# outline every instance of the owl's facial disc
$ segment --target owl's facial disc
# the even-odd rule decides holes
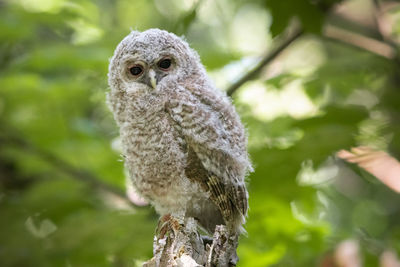
[[[166,76],[171,73],[176,66],[175,62],[171,56],[164,56],[156,60],[147,60],[151,62],[149,64],[145,61],[128,59],[125,64],[127,77],[132,81],[145,84],[150,88],[154,90],[162,79]]]

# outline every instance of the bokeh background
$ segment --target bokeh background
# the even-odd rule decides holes
[[[250,210],[247,226],[248,236],[242,238],[239,245],[240,266],[393,266],[400,252],[400,196],[366,171],[334,156],[337,151],[356,146],[365,146],[387,152],[400,159],[400,60],[398,46],[400,39],[400,6],[398,1],[369,0],[122,0],[0,0],[0,266],[138,266],[152,256],[152,240],[158,217],[150,206],[140,207],[125,200],[125,176],[118,143],[118,130],[105,103],[108,61],[120,40],[132,30],[143,30],[155,27],[183,35],[200,56],[210,75],[221,90],[231,90],[233,101],[249,132],[249,149],[256,171],[249,176]]]

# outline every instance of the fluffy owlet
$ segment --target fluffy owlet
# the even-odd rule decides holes
[[[141,195],[152,203],[159,214],[163,215],[170,214],[181,218],[194,217],[202,227],[210,233],[214,231],[216,225],[225,224],[234,235],[242,232],[248,208],[248,196],[244,179],[251,167],[246,148],[247,142],[244,128],[229,98],[222,92],[216,89],[208,77],[198,55],[185,41],[173,34],[159,29],[152,29],[142,32],[133,31],[118,45],[110,62],[108,78],[111,90],[108,96],[109,105],[119,126],[126,166],[134,186]]]

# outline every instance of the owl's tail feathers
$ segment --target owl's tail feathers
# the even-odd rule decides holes
[[[243,226],[246,222],[246,220],[248,209],[248,193],[246,188],[244,184],[240,184],[233,187],[233,189],[230,193],[230,201],[232,210],[230,218],[227,218],[226,221],[228,228],[230,232],[235,233],[247,235],[247,233]]]
[[[243,225],[245,224],[246,220],[245,216],[240,213],[235,213],[231,221],[228,223],[227,224],[228,231],[230,232],[230,235],[243,235],[247,236],[247,232],[244,227]]]

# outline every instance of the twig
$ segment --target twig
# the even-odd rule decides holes
[[[296,29],[292,35],[290,36],[285,40],[275,49],[266,55],[264,57],[259,63],[257,66],[256,66],[241,78],[230,86],[227,90],[227,95],[232,96],[234,92],[246,82],[256,78],[256,77],[264,67],[277,57],[278,55],[294,41],[300,37],[303,33],[302,29]]]
[[[385,16],[384,11],[381,6],[380,2],[377,0],[373,0],[373,3],[375,7],[375,22],[378,34],[380,35],[380,37],[384,43],[391,46],[394,51],[395,55],[394,54],[394,59],[399,65],[400,61],[400,56],[398,52],[398,48],[399,44],[392,38],[391,39],[390,33],[386,27],[385,27],[388,23],[387,19]]]
[[[372,29],[377,38],[370,37],[351,31],[331,25],[326,25],[323,34],[324,38],[366,51],[385,58],[391,60],[400,67],[400,58],[398,45],[382,28],[384,22],[382,20],[384,16],[381,6],[378,0],[372,0],[375,8],[375,13],[374,15],[376,28]],[[360,24],[348,18],[335,14],[347,23],[359,28],[362,27]]]
[[[382,40],[378,40],[359,34],[342,29],[334,26],[327,25],[323,34],[323,37],[349,45],[375,54],[394,61],[400,65],[400,61],[396,43],[391,40],[386,40],[380,30],[378,24],[378,34],[382,35]],[[294,33],[285,40],[274,50],[269,53],[261,60],[259,64],[252,69],[237,81],[228,87],[227,91],[227,95],[232,96],[238,88],[248,81],[255,79],[262,69],[273,60],[286,48],[304,33],[301,29],[297,29]],[[379,4],[377,0],[373,0],[376,7],[377,12],[381,12]]]
[[[395,59],[396,53],[392,46],[384,42],[359,34],[330,25],[325,27],[324,34],[326,38],[341,42],[361,49],[391,60]]]

